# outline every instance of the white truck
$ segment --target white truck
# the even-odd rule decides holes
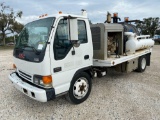
[[[135,70],[139,72],[145,71],[146,67],[150,65],[150,57],[154,41],[150,39],[148,35],[139,35],[135,26],[125,23],[111,23],[109,16],[107,22],[105,23],[90,24],[85,10],[83,10],[81,15],[64,14],[60,13],[56,16],[52,16],[42,15],[39,19],[29,23],[25,25],[24,29],[22,30],[17,39],[13,54],[14,58],[14,65],[15,71],[8,76],[10,80],[16,88],[26,95],[35,100],[42,102],[46,102],[55,98],[61,95],[65,95],[68,100],[75,104],[81,103],[87,99],[91,91],[92,85],[92,78],[97,76],[100,77],[106,75],[108,67],[114,67],[116,71],[123,72],[129,72]],[[116,15],[113,19],[118,19]]]

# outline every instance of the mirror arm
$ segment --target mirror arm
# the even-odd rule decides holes
[[[70,40],[73,46],[75,47],[79,47],[80,45],[80,40]]]
[[[71,39],[70,32],[71,34],[70,29],[70,18],[68,16],[68,20],[69,30],[69,40],[71,40]]]
[[[75,55],[75,52],[74,45],[70,39],[70,43],[72,44],[73,52],[72,50],[72,55]]]

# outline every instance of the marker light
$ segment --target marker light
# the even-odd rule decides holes
[[[129,17],[125,17],[124,20],[126,22],[130,21],[129,20]]]
[[[114,17],[118,17],[118,13],[113,13],[113,15]]]
[[[13,63],[13,68],[16,69],[16,65],[14,64]]]
[[[59,14],[62,14],[62,11],[59,11]]]
[[[38,17],[40,18],[44,18],[42,17],[48,16],[48,14],[44,14],[40,16]]]

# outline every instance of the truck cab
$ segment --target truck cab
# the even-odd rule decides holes
[[[90,76],[91,76],[90,69],[93,64],[93,50],[91,34],[89,22],[87,16],[80,16],[68,14],[59,14],[55,16],[39,17],[41,18],[25,25],[24,29],[22,30],[17,39],[13,54],[16,71],[9,75],[9,78],[12,82],[16,88],[33,99],[42,102],[46,102],[53,99],[57,96],[68,93],[68,98],[73,102],[80,103],[84,101],[88,96],[91,89]]]

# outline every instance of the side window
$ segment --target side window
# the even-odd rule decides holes
[[[86,26],[85,21],[82,20],[78,20],[78,41],[79,39],[81,43],[87,43],[88,42],[87,35]]]
[[[69,40],[69,33],[68,29],[69,31],[68,25],[68,21],[67,19],[63,19],[59,21],[55,35],[54,42],[54,47],[53,45],[54,53],[55,60],[60,60],[64,58],[65,58],[66,54],[67,55],[70,50],[72,46],[70,41]]]

